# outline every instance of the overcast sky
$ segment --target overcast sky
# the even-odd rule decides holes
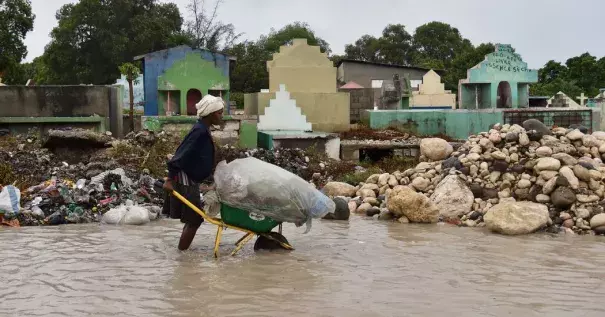
[[[532,68],[539,68],[546,62],[552,59],[564,62],[569,58],[588,51],[599,58],[605,55],[604,25],[605,1],[600,0],[428,0],[260,0],[225,0],[218,15],[222,21],[234,24],[238,32],[244,32],[246,39],[255,39],[274,28],[278,29],[293,21],[308,22],[318,35],[329,43],[334,53],[343,53],[345,45],[353,42],[364,34],[379,36],[383,28],[390,23],[400,23],[406,25],[410,34],[418,26],[431,21],[442,21],[458,28],[463,35],[475,44],[487,42],[511,44]],[[26,41],[29,50],[28,61],[42,54],[49,39],[49,33],[56,24],[55,13],[63,4],[77,2],[73,0],[31,0],[36,17],[34,31],[28,34]],[[190,0],[171,0],[179,5],[182,15],[187,16],[186,5]]]

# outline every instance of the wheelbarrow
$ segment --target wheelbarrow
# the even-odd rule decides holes
[[[218,259],[220,241],[224,229],[231,229],[243,232],[246,234],[235,243],[235,248],[231,253],[232,257],[239,251],[254,237],[259,236],[253,249],[273,249],[279,247],[288,250],[294,250],[287,240],[282,234],[282,223],[265,216],[252,212],[250,212],[221,203],[220,213],[221,217],[219,218],[210,217],[205,211],[197,207],[175,190],[169,193],[174,196],[197,213],[206,221],[217,226],[217,230],[214,247],[214,257]],[[163,181],[157,180],[154,185],[159,188],[163,187]],[[275,227],[279,227],[277,232],[271,232]]]

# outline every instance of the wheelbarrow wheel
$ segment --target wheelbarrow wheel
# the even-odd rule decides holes
[[[271,232],[267,234],[274,238],[272,239],[268,238],[262,235],[259,236],[256,241],[254,247],[254,251],[261,250],[267,250],[286,249],[278,242],[284,243],[289,245],[288,240],[284,236],[277,232]]]

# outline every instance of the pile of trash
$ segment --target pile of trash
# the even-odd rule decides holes
[[[136,182],[130,179],[122,168],[117,169],[102,172],[88,179],[82,178],[75,181],[55,176],[48,180],[22,191],[11,185],[4,187],[1,198],[11,206],[11,208],[1,207],[8,205],[0,203],[0,207],[3,211],[3,218],[8,221],[16,219],[20,226],[52,225],[99,222],[104,214],[114,208],[118,208],[123,205],[133,206],[136,202],[138,207],[148,210],[150,215],[159,215],[159,207],[163,201],[163,193],[159,193],[153,188],[154,178],[144,172]],[[9,191],[18,194],[8,195]]]

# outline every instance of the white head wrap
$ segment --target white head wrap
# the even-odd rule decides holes
[[[224,108],[225,104],[222,98],[213,96],[208,94],[209,95],[204,96],[201,101],[196,104],[197,114],[199,118],[202,118],[209,115],[214,112],[218,111]]]

